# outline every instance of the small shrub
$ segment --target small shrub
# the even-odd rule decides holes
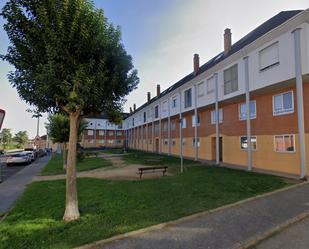
[[[84,152],[80,151],[78,151],[77,156],[77,161],[81,162],[82,161],[84,160],[86,156]]]

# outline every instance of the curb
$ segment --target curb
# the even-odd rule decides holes
[[[309,211],[307,211],[295,217],[290,219],[283,223],[277,226],[250,240],[239,246],[234,247],[233,249],[252,249],[260,243],[265,240],[278,233],[292,225],[301,221],[308,217],[309,217]]]
[[[183,222],[194,219],[214,213],[230,208],[239,206],[246,203],[279,193],[300,187],[304,185],[309,184],[306,180],[305,182],[300,183],[280,189],[270,192],[262,194],[252,197],[233,203],[222,206],[214,209],[201,212],[191,215],[180,218],[176,220],[162,223],[148,227],[118,235],[105,239],[97,241],[75,248],[76,249],[93,249],[100,248],[106,245],[115,241],[121,240],[149,232],[155,231],[171,226],[176,225]],[[251,244],[252,240],[250,240],[247,247],[243,247],[248,244],[236,247],[235,249],[243,249],[248,248]],[[257,238],[253,240],[257,242]],[[298,221],[297,219],[294,223]],[[259,240],[260,242],[263,238]],[[309,217],[309,210],[308,215]]]

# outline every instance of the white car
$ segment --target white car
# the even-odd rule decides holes
[[[14,154],[10,154],[6,155],[6,162],[7,166],[14,164],[27,164],[31,163],[31,157],[30,159],[29,155],[22,153],[12,153]]]
[[[30,157],[31,162],[32,162],[36,159],[35,158],[34,152],[30,151],[25,151],[21,153],[27,155]]]

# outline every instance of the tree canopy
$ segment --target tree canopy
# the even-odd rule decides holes
[[[18,145],[21,148],[27,143],[29,139],[28,136],[27,131],[19,131],[19,132],[15,134],[14,140]]]
[[[6,55],[1,57],[15,66],[15,71],[10,72],[9,77],[10,82],[17,90],[20,96],[31,105],[35,106],[40,112],[51,111],[61,109],[67,112],[74,111],[78,108],[83,115],[102,112],[113,113],[121,109],[126,95],[135,88],[138,83],[137,71],[134,70],[131,56],[127,54],[122,43],[120,28],[114,26],[105,18],[102,10],[95,9],[91,1],[81,0],[30,0],[26,1],[16,0],[10,0],[5,5],[1,14],[7,22],[4,27],[11,42]]]

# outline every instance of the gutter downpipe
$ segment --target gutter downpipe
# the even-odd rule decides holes
[[[182,99],[181,92],[179,89],[179,129],[180,145],[180,155],[181,163],[180,172],[183,173],[183,149],[182,132],[182,121],[183,123],[182,116],[182,109],[181,107],[182,103]]]
[[[168,156],[172,155],[171,154],[171,131],[170,127],[171,123],[170,114],[170,96],[168,99]]]
[[[194,115],[195,127],[194,131],[195,141],[194,145],[195,153],[195,161],[199,160],[198,159],[198,144],[197,140],[198,134],[198,119],[197,114],[198,116],[197,109],[197,88],[195,84],[194,87],[194,94],[195,102]]]
[[[215,80],[215,87],[216,85],[215,92],[215,103],[216,121],[216,165],[220,165],[220,161],[219,144],[219,114],[218,97],[218,93],[219,89],[218,88],[218,74],[216,73],[214,74]]]

